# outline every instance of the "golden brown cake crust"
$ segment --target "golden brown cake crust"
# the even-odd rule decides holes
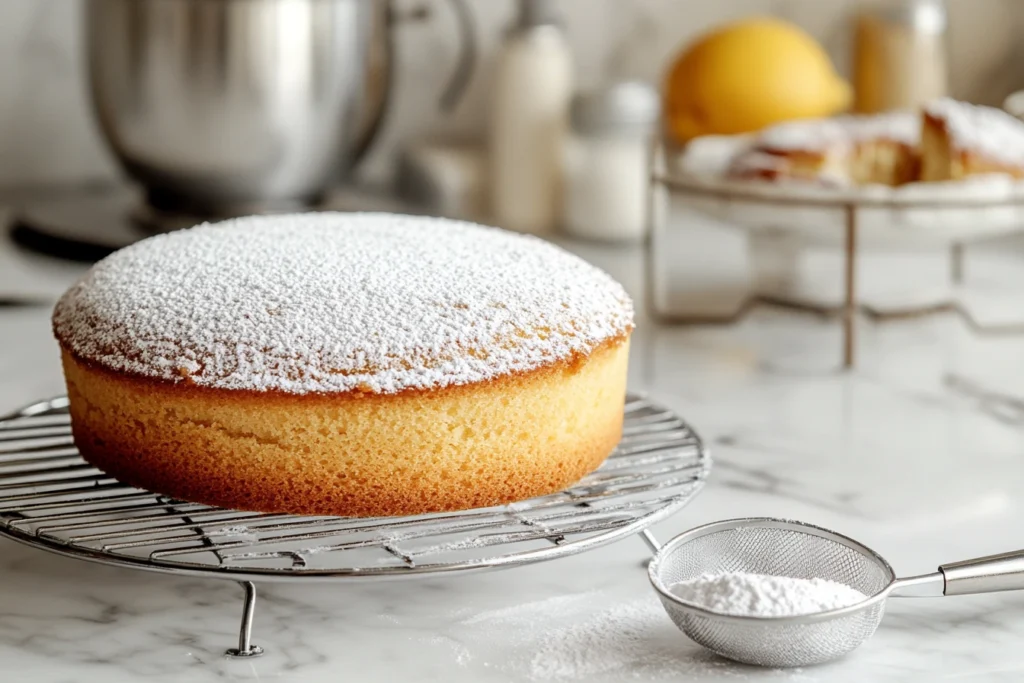
[[[150,379],[112,371],[74,357],[66,348],[63,355],[75,442],[86,460],[126,483],[187,500],[240,509],[322,515],[376,516],[462,509],[505,503],[561,490],[600,465],[620,439],[628,352],[628,334],[604,343],[594,352],[487,382],[386,395],[354,391],[334,394],[304,394],[227,390]]]

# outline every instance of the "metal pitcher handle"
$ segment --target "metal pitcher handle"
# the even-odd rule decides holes
[[[452,73],[440,99],[440,105],[443,111],[448,112],[452,111],[461,99],[470,81],[478,59],[478,47],[472,14],[466,0],[448,0],[456,19],[460,36],[460,49],[455,69]]]
[[[470,81],[478,59],[478,44],[472,14],[466,0],[447,0],[455,16],[460,38],[460,48],[456,66],[441,95],[440,106],[443,111],[450,112],[460,101]],[[353,159],[356,164],[366,155],[377,136],[387,114],[388,105],[390,101],[394,59],[393,50],[394,43],[391,32],[395,25],[403,19],[395,11],[388,0],[386,5],[387,19],[384,24],[385,38],[380,42],[382,53],[373,57],[381,70],[380,81],[383,90],[378,94],[376,104],[370,112],[367,125],[353,145]],[[409,19],[421,20],[430,14],[426,7],[410,13]]]
[[[395,15],[390,0],[383,0],[383,4],[375,6],[375,11],[384,12],[384,19],[380,26],[384,36],[376,42],[371,35],[371,45],[377,47],[370,56],[374,82],[370,97],[373,101],[359,132],[353,143],[351,152],[354,166],[358,164],[368,152],[379,132],[387,113],[393,79],[394,45],[392,32],[395,21]]]

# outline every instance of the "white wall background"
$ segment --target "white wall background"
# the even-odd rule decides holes
[[[74,182],[113,177],[118,173],[94,127],[87,102],[79,27],[83,0],[1,0],[0,5],[0,185],[52,182]],[[577,64],[578,84],[582,89],[616,76],[638,77],[657,84],[667,61],[692,36],[717,23],[751,13],[775,13],[801,24],[825,43],[843,71],[848,63],[849,15],[857,0],[616,0],[562,0]],[[382,136],[360,172],[371,179],[387,178],[395,149],[412,137],[437,134],[481,136],[485,116],[492,51],[513,11],[512,0],[472,0],[483,56],[468,93],[453,116],[439,113],[436,101],[453,65],[457,51],[454,20],[441,0],[394,0],[401,10],[427,3],[434,12],[430,20],[397,28],[398,55],[392,108]],[[1006,93],[1024,86],[1024,49],[1017,38],[1024,34],[1024,3],[1017,0],[950,0],[952,87],[956,97],[997,104]]]

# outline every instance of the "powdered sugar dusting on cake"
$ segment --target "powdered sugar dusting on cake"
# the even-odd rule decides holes
[[[101,261],[59,300],[53,318],[55,335],[74,355],[108,368],[141,376],[214,388],[297,393],[360,391],[385,393],[468,384],[533,369],[588,352],[632,329],[632,304],[622,287],[599,269],[542,240],[452,220],[384,214],[319,213],[244,218],[146,239]]]
[[[894,112],[886,114],[870,116],[841,116],[824,119],[800,120],[790,121],[767,128],[759,134],[755,144],[765,149],[781,151],[823,151],[832,148],[841,151],[858,142],[872,140],[888,140],[913,146],[918,143],[920,136],[919,116],[909,112]]]
[[[1024,165],[1024,122],[999,109],[962,102],[948,98],[942,98],[929,103],[923,108],[927,115],[944,123],[953,145],[958,149],[971,151],[996,161],[1013,165]]]

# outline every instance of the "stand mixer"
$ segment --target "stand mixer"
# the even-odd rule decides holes
[[[81,196],[65,202],[47,201],[23,211],[13,236],[24,244],[86,261],[149,234],[239,215],[314,208],[346,177],[371,145],[386,114],[394,54],[393,28],[402,20],[388,0],[86,0],[84,22],[89,92],[100,132],[129,179],[142,186],[145,202],[118,193],[116,199]],[[440,103],[443,109],[452,109],[469,81],[477,54],[472,22],[465,0],[445,0],[455,16],[461,39],[460,56]],[[97,230],[111,223],[111,215],[123,216],[119,225]]]

